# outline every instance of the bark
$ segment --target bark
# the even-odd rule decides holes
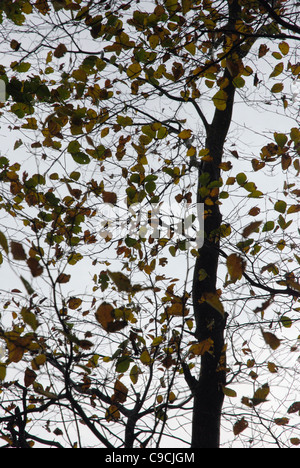
[[[193,303],[196,326],[196,337],[199,342],[208,338],[213,341],[213,353],[205,353],[201,358],[201,367],[199,379],[194,387],[194,407],[193,411],[192,448],[219,448],[221,415],[224,397],[223,388],[226,381],[224,339],[224,331],[226,323],[226,313],[224,316],[202,299],[205,293],[216,293],[217,285],[217,275],[219,260],[219,236],[222,219],[218,202],[218,196],[214,194],[211,198],[213,204],[205,205],[205,214],[204,225],[205,237],[204,244],[199,250],[194,272],[193,287]],[[228,81],[228,86],[224,89],[228,96],[226,107],[223,111],[216,109],[212,123],[207,128],[206,148],[210,151],[211,161],[205,161],[199,169],[199,182],[197,203],[205,203],[206,196],[202,197],[200,192],[203,173],[209,174],[210,181],[217,181],[220,177],[220,164],[222,160],[224,143],[231,123],[235,89],[232,83],[232,77],[226,68],[224,76]],[[238,2],[232,1],[229,5],[229,19],[233,26],[238,16],[239,10]],[[199,280],[199,271],[205,271],[207,276],[204,280]]]

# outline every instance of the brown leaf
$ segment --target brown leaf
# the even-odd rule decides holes
[[[102,194],[103,199],[104,203],[106,203],[114,205],[117,203],[117,194],[113,192],[109,192],[103,191]]]
[[[241,279],[243,274],[245,270],[246,264],[243,258],[240,256],[236,254],[232,254],[227,257],[227,258],[226,262],[228,271],[230,275],[231,279],[231,281],[235,282],[240,279]]]
[[[33,370],[29,368],[28,367],[25,371],[24,378],[24,382],[26,387],[28,387],[33,384],[37,376],[36,372]]]
[[[67,275],[67,274],[62,273],[58,276],[57,281],[58,283],[63,284],[68,283],[70,281],[71,275]]]
[[[242,236],[245,238],[249,237],[250,234],[257,231],[262,222],[263,221],[255,221],[251,223],[243,229]],[[257,211],[258,210],[254,211],[255,210],[254,208],[252,213],[256,213]]]
[[[26,260],[27,257],[23,247],[22,244],[21,244],[17,242],[11,241],[11,251],[14,259],[17,260],[23,261]]]
[[[126,401],[128,392],[128,389],[118,378],[115,383],[114,390],[114,394],[111,399],[114,403],[118,402],[123,403]]]
[[[244,417],[240,420],[239,420],[234,424],[233,429],[234,435],[236,436],[242,432],[248,427],[248,423],[245,419]]]
[[[300,402],[295,402],[288,408],[287,413],[290,414],[295,413],[299,411],[300,413]]]
[[[272,350],[275,350],[280,346],[281,340],[276,337],[273,333],[269,332],[264,332],[262,329],[262,333],[265,343],[270,346]]]
[[[39,263],[37,259],[33,258],[30,258],[27,260],[27,264],[30,269],[31,273],[33,277],[37,277],[41,275],[43,272],[43,268]]]
[[[56,48],[54,52],[54,56],[57,58],[60,58],[64,56],[67,52],[67,47],[63,44],[59,44],[57,48]]]

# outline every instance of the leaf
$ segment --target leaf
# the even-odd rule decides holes
[[[248,423],[245,419],[244,416],[242,419],[237,421],[234,425],[233,428],[233,432],[236,437],[238,435],[246,429],[248,428]]]
[[[140,368],[136,365],[134,365],[131,370],[130,373],[130,378],[133,384],[135,385],[138,381],[139,375],[141,372]]]
[[[68,307],[73,310],[75,310],[79,308],[82,303],[82,299],[74,297],[72,298],[68,301]]]
[[[274,225],[275,225],[273,221],[269,221],[265,223],[263,227],[262,232],[268,232],[273,230],[274,229]]]
[[[34,358],[31,363],[32,369],[35,370],[39,370],[39,368],[43,366],[46,362],[47,358],[46,359],[46,355],[42,354],[40,354]]]
[[[71,275],[66,274],[62,273],[58,276],[57,281],[60,284],[65,284],[69,282],[71,278]]]
[[[11,241],[11,245],[10,243],[11,248],[11,252],[15,260],[22,261],[26,260],[27,257],[23,247],[22,244],[21,244],[17,242]]]
[[[30,270],[33,277],[37,277],[41,275],[43,272],[43,266],[40,265],[39,261],[35,258],[30,258],[27,260],[27,264]]]
[[[37,375],[35,371],[29,368],[28,367],[25,371],[24,378],[24,383],[27,388],[33,384],[36,379]]]
[[[204,293],[202,297],[210,306],[216,310],[223,316],[224,316],[224,308],[222,302],[220,301],[219,296],[215,293],[207,292],[209,293]]]
[[[6,369],[7,367],[5,363],[0,362],[0,382],[5,380],[6,374]]]
[[[119,357],[116,366],[116,370],[117,372],[122,374],[126,372],[128,369],[132,361],[132,359],[127,355]]]
[[[227,257],[226,263],[229,274],[231,278],[231,281],[236,282],[236,281],[241,279],[243,274],[245,270],[246,264],[243,258],[240,256],[236,254],[232,254]]]
[[[281,62],[279,63],[274,67],[273,72],[269,75],[270,79],[272,77],[276,77],[281,74],[284,68],[284,64],[285,63]]]
[[[149,366],[151,363],[151,358],[149,353],[146,348],[141,354],[140,359],[141,362],[145,365]]]
[[[268,384],[264,384],[264,385],[256,390],[252,398],[253,406],[255,406],[264,402],[265,402],[270,390]]]
[[[108,270],[108,274],[117,287],[119,292],[128,292],[132,291],[132,287],[131,283],[129,279],[126,275],[121,272],[112,272]]]
[[[128,388],[118,379],[117,379],[114,386],[114,393],[111,399],[113,401],[111,402],[117,403],[115,402],[123,403],[126,401],[128,392]]]
[[[105,418],[107,422],[114,422],[119,420],[121,416],[117,406],[113,405],[111,405],[107,410],[105,414]]]
[[[198,343],[191,345],[189,352],[190,353],[196,356],[204,355],[205,352],[210,352],[213,346],[213,340],[209,338],[207,339],[202,341]]]
[[[33,330],[34,331],[38,328],[39,324],[39,322],[37,319],[35,314],[28,309],[24,307],[23,308],[21,312],[21,315],[25,323],[30,326]]]
[[[272,86],[271,91],[274,94],[279,93],[283,90],[284,86],[283,83],[277,83]]]
[[[100,325],[104,328],[104,330],[108,331],[109,327],[109,325],[114,321],[113,310],[114,312],[114,307],[108,303],[104,302],[98,307],[98,308],[95,314],[96,319]]]
[[[287,203],[285,201],[281,200],[280,200],[276,202],[274,206],[274,209],[279,212],[283,214],[284,213],[285,213],[287,207]]]
[[[188,310],[184,307],[182,303],[178,302],[176,302],[167,308],[167,314],[173,316],[184,316],[188,315]]]
[[[236,397],[237,395],[236,391],[227,387],[224,387],[223,385],[222,389],[224,394],[225,395],[229,397]]]
[[[300,415],[300,400],[299,402],[295,402],[288,408],[287,413],[290,414],[294,413],[299,412]]]
[[[54,56],[57,58],[60,58],[64,56],[67,52],[68,51],[66,46],[63,44],[59,44],[55,50],[54,52]]]
[[[286,134],[280,133],[275,132],[274,134],[274,138],[278,146],[280,146],[282,148],[284,147],[288,140],[288,138]]]
[[[246,238],[251,234],[254,232],[258,232],[258,229],[262,222],[263,221],[256,221],[251,223],[243,229],[242,234],[243,237]],[[254,216],[259,213],[260,211],[259,209],[255,211],[255,209],[251,209],[253,210],[252,213],[248,212]],[[252,214],[254,213],[256,213],[256,214]]]
[[[283,417],[281,418],[275,418],[274,420],[275,424],[279,426],[283,426],[289,424],[289,418]]]
[[[264,332],[262,329],[262,333],[265,343],[270,346],[272,350],[276,350],[280,345],[281,344],[281,340],[276,337],[277,336],[270,332]]]
[[[7,255],[9,251],[8,242],[4,234],[0,231],[0,245],[6,253]]]
[[[223,111],[226,109],[227,103],[228,94],[223,90],[219,90],[213,97],[213,102],[215,106],[218,110]]]
[[[138,77],[142,71],[141,66],[138,62],[136,62],[132,64],[127,68],[127,74],[130,79],[134,79]]]
[[[290,47],[288,43],[284,41],[282,42],[281,42],[278,46],[280,50],[283,55],[287,55],[290,49]]]
[[[28,294],[30,295],[34,294],[35,291],[34,290],[30,284],[24,277],[20,276],[20,278]]]
[[[182,130],[178,135],[179,138],[182,139],[189,139],[191,137],[192,133],[193,132],[189,129],[184,129],[186,130]]]
[[[115,205],[116,205],[117,201],[117,194],[115,192],[111,192],[103,191],[102,194],[102,196],[104,203]]]

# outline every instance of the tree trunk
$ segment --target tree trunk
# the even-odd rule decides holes
[[[201,358],[201,366],[200,375],[194,389],[194,401],[192,439],[192,448],[218,448],[220,441],[220,428],[221,414],[224,396],[223,387],[226,381],[224,339],[224,331],[226,323],[226,313],[223,315],[208,303],[204,299],[207,293],[217,295],[217,274],[219,259],[219,245],[220,229],[222,221],[218,201],[218,191],[213,183],[220,179],[220,164],[222,160],[224,143],[228,132],[231,121],[235,89],[232,83],[232,77],[226,68],[224,76],[228,81],[228,85],[224,90],[227,94],[226,110],[216,110],[212,123],[208,127],[206,147],[209,151],[210,161],[204,161],[199,170],[199,182],[197,202],[205,205],[204,225],[205,237],[204,244],[199,250],[194,272],[193,287],[193,303],[196,326],[196,337],[199,342],[211,338],[213,345],[212,353],[206,352]],[[205,277],[203,280],[203,272],[205,272]],[[200,279],[198,273],[202,273]],[[206,203],[209,198],[210,204]],[[230,7],[233,8],[234,1]],[[202,185],[205,180],[205,187]]]

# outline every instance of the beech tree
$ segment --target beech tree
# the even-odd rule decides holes
[[[0,435],[3,447],[75,447],[128,448],[181,447],[201,448],[238,447],[292,447],[300,444],[299,424],[300,402],[298,387],[300,264],[298,217],[299,206],[300,141],[298,83],[300,69],[297,52],[300,36],[298,3],[291,0],[154,0],[148,1],[19,0],[0,2],[2,40],[0,78],[6,87],[6,98],[0,105],[3,148],[0,159],[1,209],[0,256],[2,279],[1,290]]]

